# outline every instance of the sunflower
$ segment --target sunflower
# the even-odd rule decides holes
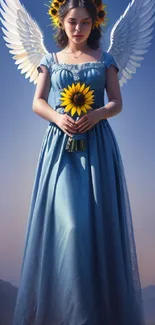
[[[59,3],[58,1],[53,1],[53,5],[52,6],[57,9],[59,9],[60,4]]]
[[[107,24],[108,18],[106,17],[107,13],[105,10],[105,7],[107,7],[106,5],[102,4],[98,6],[97,9],[97,19],[95,21],[93,28],[97,27],[97,29],[99,25],[103,25],[105,26]]]
[[[60,28],[60,21],[59,16],[55,16],[57,17],[53,17],[52,22],[54,28],[58,28],[56,27]]]
[[[50,7],[49,12],[48,10],[48,14],[49,14],[52,21],[53,27],[59,27],[59,22],[58,9],[55,7]]]
[[[54,1],[52,0],[50,3],[49,9],[48,12],[49,15],[51,20],[52,20],[53,27],[58,28],[56,27],[60,28],[61,26],[59,14],[59,10],[61,6],[61,5],[65,4],[66,0],[54,0]]]
[[[62,102],[61,106],[66,106],[64,110],[65,112],[69,112],[71,109],[71,113],[72,117],[76,112],[80,116],[82,112],[87,113],[87,109],[88,110],[92,108],[91,106],[94,102],[93,97],[94,99],[94,90],[90,90],[90,86],[86,86],[84,82],[81,86],[80,82],[76,83],[78,84],[72,83],[71,87],[70,85],[68,85],[68,89],[66,88],[63,89],[65,90],[61,93],[62,97],[60,99]]]

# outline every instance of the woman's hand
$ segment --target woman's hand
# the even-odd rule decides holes
[[[72,119],[69,115],[65,114],[62,114],[58,113],[59,115],[57,117],[55,122],[60,129],[65,133],[70,136],[72,136],[73,133],[77,133],[77,127],[75,123],[74,119]]]
[[[75,121],[75,123],[77,126],[77,132],[82,133],[86,132],[87,131],[92,128],[95,124],[99,122],[101,118],[100,117],[100,113],[98,109],[92,109],[90,112],[89,110],[87,114],[86,114],[77,121]]]

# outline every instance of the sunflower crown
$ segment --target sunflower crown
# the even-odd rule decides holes
[[[49,15],[51,20],[52,20],[52,24],[54,28],[62,28],[62,25],[60,20],[59,11],[60,7],[65,4],[67,0],[52,0],[51,2],[50,0],[50,5],[47,7],[49,7],[48,14]],[[101,1],[93,0],[92,0],[96,7],[97,11],[97,17],[94,23],[93,28],[97,28],[101,25],[106,26],[107,22],[107,12],[105,11],[106,5],[101,3],[99,4],[97,3]]]

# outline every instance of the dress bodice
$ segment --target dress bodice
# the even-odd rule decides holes
[[[66,88],[73,83],[85,83],[85,86],[90,86],[90,90],[94,90],[94,102],[92,105],[92,109],[98,108],[104,105],[104,93],[106,81],[106,70],[109,66],[113,64],[116,68],[118,73],[119,69],[112,55],[106,52],[102,52],[102,55],[100,61],[84,62],[86,63],[75,64],[59,63],[57,62],[53,53],[49,53],[44,56],[39,64],[46,66],[50,74],[51,86],[48,99],[48,102],[51,107],[56,110],[60,108],[61,103],[60,98],[60,93]]]

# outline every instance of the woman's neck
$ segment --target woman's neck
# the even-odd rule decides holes
[[[66,50],[73,53],[73,54],[79,51],[82,52],[87,52],[88,49],[89,51],[89,48],[87,44],[87,43],[78,44],[72,43],[70,42],[66,47],[64,50]]]

